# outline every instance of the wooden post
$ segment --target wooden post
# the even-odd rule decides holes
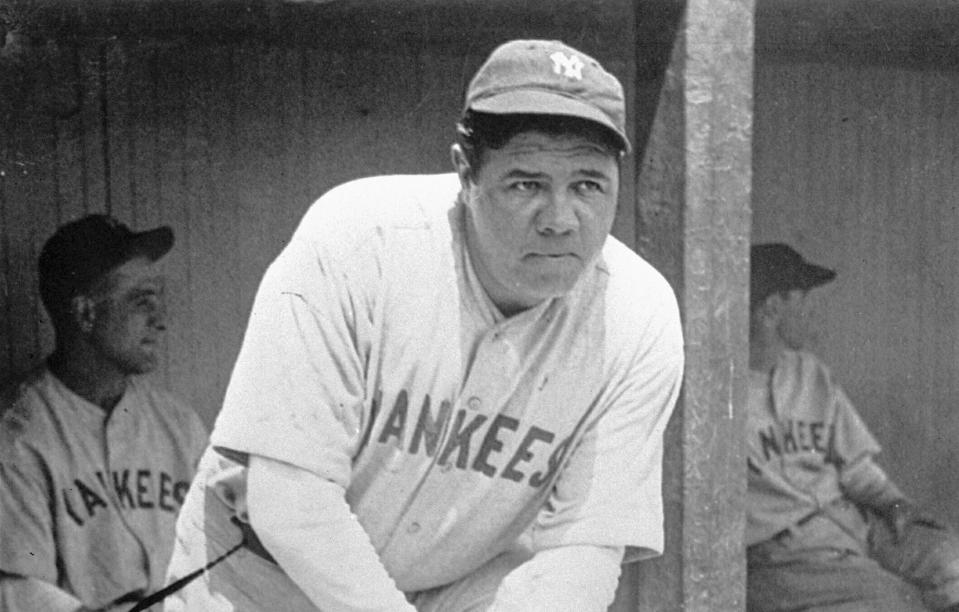
[[[743,449],[748,359],[748,254],[750,216],[753,35],[754,0],[688,0],[685,4],[637,2],[638,34],[637,116],[653,117],[651,121],[637,120],[636,144],[643,147],[637,182],[637,248],[668,277],[677,292],[683,316],[686,351],[685,381],[681,399],[667,432],[664,483],[667,535],[665,556],[639,565],[635,570],[639,611],[732,612],[745,607],[745,567],[743,549],[746,467]],[[658,10],[658,31],[676,26],[666,66],[650,62],[641,34],[651,26],[640,22]]]

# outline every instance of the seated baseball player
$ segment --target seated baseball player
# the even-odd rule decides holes
[[[655,556],[663,549],[661,485],[662,434],[679,391],[684,351],[676,301],[668,284],[649,264],[609,235],[616,207],[621,162],[628,149],[622,86],[592,58],[559,42],[532,40],[507,42],[492,53],[468,87],[449,174],[374,177],[350,182],[327,193],[310,208],[290,241],[263,277],[215,429],[178,523],[166,610],[403,611],[601,611],[613,600],[626,546],[636,558]],[[210,563],[214,566],[191,582],[181,580]]]
[[[137,233],[106,215],[90,215],[60,227],[44,246],[39,259],[40,294],[55,329],[55,349],[42,365],[2,393],[0,433],[0,608],[3,612],[127,610],[143,595],[162,586],[173,543],[175,519],[206,441],[204,427],[193,411],[140,376],[156,368],[165,327],[164,280],[156,262],[173,246],[173,233],[167,226]]]
[[[748,482],[747,497],[747,609],[751,612],[776,612],[790,610],[897,612],[933,610],[959,610],[959,540],[954,533],[923,514],[887,476],[874,459],[881,449],[840,386],[820,360],[802,349],[811,331],[807,292],[834,279],[835,271],[810,263],[785,243],[753,245],[751,255],[750,376],[747,441]]]

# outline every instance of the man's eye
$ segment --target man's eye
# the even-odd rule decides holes
[[[539,182],[530,180],[526,180],[522,181],[518,181],[511,184],[511,189],[522,192],[533,192],[538,190],[542,187]]]
[[[595,181],[588,180],[578,182],[575,186],[576,191],[581,194],[605,193],[605,191],[603,186],[599,183]]]

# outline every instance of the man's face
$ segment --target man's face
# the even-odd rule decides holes
[[[95,301],[93,325],[88,338],[101,358],[111,363],[121,372],[128,375],[147,373],[157,366],[160,337],[165,328],[164,279],[157,266],[148,259],[141,257],[130,260],[113,270],[100,280],[90,296]]]
[[[815,300],[811,299],[808,290],[795,289],[783,294],[783,301],[781,313],[778,320],[777,331],[786,346],[794,350],[811,349],[818,343],[818,320],[814,306]]]
[[[543,300],[567,293],[596,258],[612,226],[618,194],[619,170],[616,158],[598,145],[578,136],[552,136],[536,132],[525,132],[514,136],[503,148],[486,151],[481,170],[470,173],[464,158],[454,152],[454,162],[460,175],[467,212],[466,223],[467,246],[479,279],[495,304],[508,315],[533,306]]]

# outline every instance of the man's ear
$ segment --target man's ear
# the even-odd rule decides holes
[[[758,308],[762,323],[774,323],[778,320],[784,305],[784,299],[782,294],[777,292],[769,295],[762,301]]]
[[[451,147],[451,161],[455,171],[460,179],[461,189],[465,190],[469,188],[472,182],[472,169],[464,152],[458,143],[454,143]]]
[[[73,322],[80,331],[84,333],[90,333],[93,329],[96,318],[96,304],[94,300],[87,296],[83,295],[79,295],[71,298],[70,308],[70,312]]]

